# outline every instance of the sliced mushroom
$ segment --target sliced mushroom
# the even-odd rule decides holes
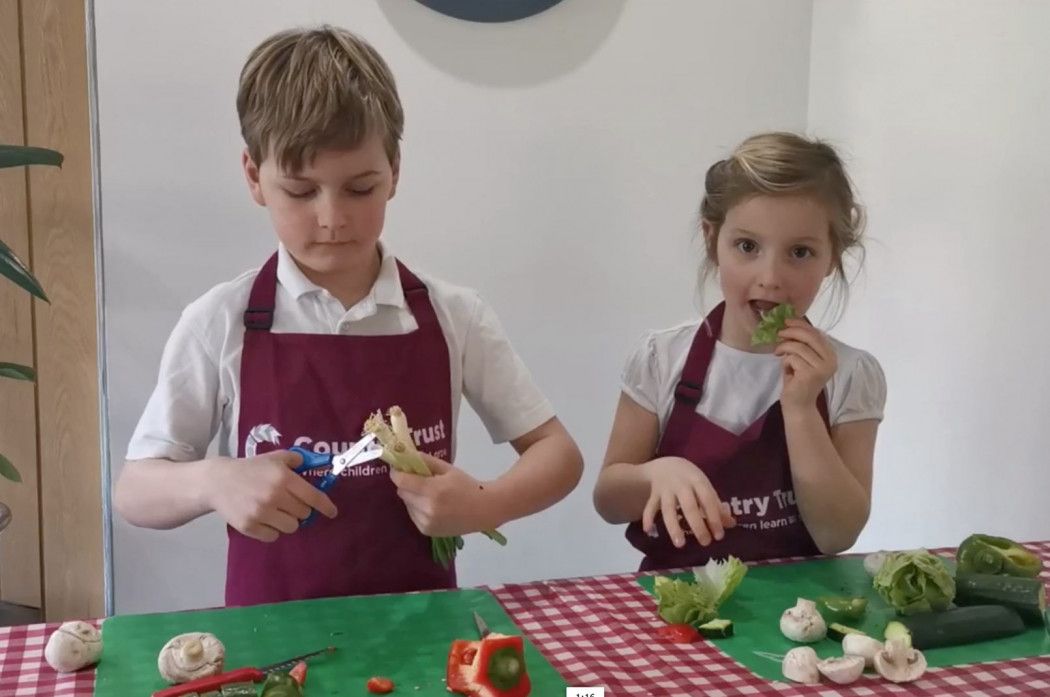
[[[56,671],[62,673],[70,673],[97,662],[102,652],[101,634],[93,625],[82,621],[70,621],[62,624],[49,638],[44,651],[45,660]]]
[[[895,683],[910,682],[916,680],[924,674],[927,666],[927,661],[921,652],[908,646],[902,640],[894,639],[886,642],[883,648],[874,658],[875,667],[880,676]]]
[[[857,656],[864,659],[865,668],[872,668],[874,665],[874,658],[883,648],[883,643],[865,634],[847,634],[842,641],[843,653],[848,656]]]
[[[782,674],[788,679],[795,682],[806,684],[819,684],[818,656],[812,647],[808,647],[797,647],[788,651],[782,662]]]
[[[857,656],[844,656],[842,657],[829,658],[818,662],[817,667],[820,673],[829,680],[837,684],[849,684],[856,681],[862,675],[865,665],[864,657]]]
[[[883,551],[878,551],[865,556],[863,560],[863,565],[868,575],[874,577],[885,562],[889,552]]]
[[[796,605],[783,613],[780,622],[780,629],[784,636],[793,641],[803,643],[810,643],[822,640],[826,636],[827,628],[825,621],[818,611],[814,602],[803,598],[799,598]]]
[[[178,635],[168,641],[158,655],[158,669],[163,678],[173,684],[181,683],[217,674],[222,672],[225,656],[225,647],[213,634],[195,632]]]

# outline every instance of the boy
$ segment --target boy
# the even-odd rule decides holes
[[[133,525],[168,529],[215,510],[229,525],[226,604],[241,605],[325,596],[409,591],[456,586],[455,568],[444,569],[432,560],[428,536],[449,536],[489,529],[549,507],[573,490],[582,472],[581,454],[508,341],[493,311],[472,291],[412,273],[380,243],[386,205],[396,192],[403,113],[390,68],[372,47],[348,31],[327,27],[274,34],[252,52],[241,74],[237,106],[246,147],[241,159],[252,198],[268,210],[280,247],[264,266],[214,288],[185,309],[165,348],[158,383],[133,436],[115,492],[115,508]],[[337,452],[356,440],[369,413],[394,405],[403,407],[435,477],[425,478],[393,472],[379,462],[350,471],[325,495],[293,470],[302,460],[280,446],[304,445],[320,452]],[[496,442],[509,441],[521,458],[498,480],[481,483],[451,464],[460,397],[465,394]],[[206,448],[218,432],[220,456],[206,459]],[[298,527],[314,508],[322,514],[311,526]]]

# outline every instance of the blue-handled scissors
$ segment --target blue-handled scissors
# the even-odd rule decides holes
[[[293,470],[301,475],[310,470],[321,468],[329,468],[329,470],[315,485],[320,491],[325,492],[333,486],[343,471],[349,468],[363,464],[379,458],[382,454],[382,447],[375,443],[376,438],[375,434],[368,434],[353,444],[349,449],[337,454],[321,453],[315,452],[299,446],[294,446],[288,449],[302,456],[303,462]],[[300,527],[308,525],[318,513],[313,509],[310,514],[302,523]]]

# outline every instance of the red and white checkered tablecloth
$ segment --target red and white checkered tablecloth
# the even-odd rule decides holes
[[[1050,697],[1050,655],[1024,659],[929,670],[919,682],[897,686],[869,676],[850,686],[807,686],[765,681],[723,654],[714,644],[674,645],[644,640],[660,625],[652,598],[638,585],[636,573],[499,586],[492,590],[510,615],[572,687],[605,687],[607,697],[646,695],[676,697],[736,697],[770,695],[781,697],[877,697],[906,695],[920,697]],[[46,665],[42,655],[46,640],[58,624],[41,624],[0,629],[0,697],[91,697],[95,671],[87,670],[71,675],[58,675]],[[1026,544],[1050,565],[1050,541]]]

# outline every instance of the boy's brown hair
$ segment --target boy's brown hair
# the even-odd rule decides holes
[[[253,50],[242,69],[237,97],[237,107],[242,134],[252,160],[259,166],[266,157],[275,157],[280,168],[298,172],[321,148],[353,149],[371,135],[379,135],[392,165],[398,157],[404,117],[394,78],[387,64],[371,45],[347,30],[326,25],[317,28],[285,30],[269,37]]]

